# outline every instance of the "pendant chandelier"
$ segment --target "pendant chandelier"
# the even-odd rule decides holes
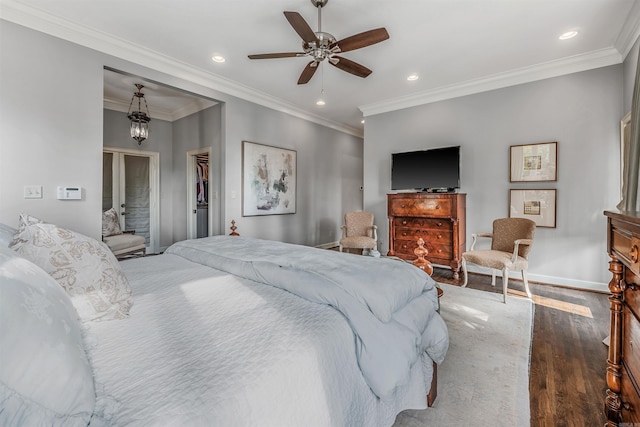
[[[133,94],[129,108],[128,117],[131,122],[130,125],[130,134],[133,139],[137,141],[139,146],[148,136],[149,134],[148,124],[150,121],[148,106],[144,95],[141,91],[144,86],[141,84],[135,84],[137,91]],[[137,97],[138,108],[137,111],[131,111],[134,106],[134,101]],[[144,105],[146,112],[142,110],[142,101],[144,101]]]

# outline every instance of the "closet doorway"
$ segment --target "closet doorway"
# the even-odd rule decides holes
[[[103,147],[103,200],[102,207],[103,211],[113,207],[120,214],[120,225],[123,230],[135,230],[136,234],[145,238],[148,253],[158,253],[159,239],[159,153],[110,147]]]
[[[213,214],[209,204],[216,193],[212,191],[209,180],[211,174],[211,147],[192,150],[187,152],[187,233],[187,238],[192,239],[206,237],[211,235]]]

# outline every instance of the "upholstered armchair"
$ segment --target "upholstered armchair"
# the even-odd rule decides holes
[[[464,276],[464,283],[462,287],[466,287],[468,283],[467,263],[472,263],[481,266],[491,268],[492,274],[492,286],[495,286],[496,276],[496,271],[501,269],[503,278],[503,300],[506,304],[506,298],[510,271],[521,271],[522,276],[527,296],[531,299],[531,293],[529,289],[527,276],[528,258],[535,233],[536,225],[534,221],[524,218],[504,218],[493,220],[493,233],[482,233],[472,234],[472,244],[469,251],[462,254],[462,268]],[[474,250],[476,242],[479,237],[492,238],[491,249],[481,250]]]
[[[122,231],[119,224],[118,215],[115,209],[111,208],[103,213],[102,218],[102,240],[110,249],[117,259],[121,259],[134,254],[139,254],[144,257],[146,253],[146,245],[144,236],[135,235],[135,230],[126,231]]]
[[[377,226],[374,225],[374,214],[367,212],[347,212],[344,217],[345,222],[342,226],[343,234],[339,242],[339,249],[341,253],[343,248],[362,249],[364,254],[368,254],[369,250],[376,250],[377,246]]]

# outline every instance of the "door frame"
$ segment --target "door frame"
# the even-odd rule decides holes
[[[105,146],[102,153],[112,153],[114,157],[122,158],[127,155],[149,158],[150,212],[150,241],[147,249],[147,253],[159,253],[160,231],[160,199],[159,152],[146,151],[140,150]],[[113,180],[112,187],[114,191],[117,191],[117,197],[114,195],[113,199],[115,208],[119,207],[121,203],[119,199],[119,195],[124,185],[124,168],[120,167],[120,161],[112,161]],[[121,225],[122,219],[120,215]]]
[[[193,239],[197,238],[197,219],[193,211],[197,209],[196,186],[194,178],[196,173],[195,157],[200,154],[208,154],[209,161],[208,164],[208,175],[210,180],[208,188],[208,195],[209,207],[207,210],[208,236],[212,236],[213,222],[213,217],[211,208],[213,197],[213,186],[211,185],[212,169],[212,147],[206,147],[187,151],[186,156],[187,166],[186,170],[187,186],[187,196],[186,200],[187,218],[187,239]]]

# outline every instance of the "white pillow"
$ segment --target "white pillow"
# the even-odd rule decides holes
[[[20,254],[34,263],[51,275],[64,289],[70,297],[82,321],[121,319],[127,316],[132,305],[131,292],[128,282],[114,255],[104,243],[78,233],[51,224],[35,221],[38,219],[21,214],[18,232],[10,247]]]
[[[123,234],[120,226],[118,214],[113,207],[102,213],[102,236],[106,237],[114,235],[119,235]]]
[[[83,343],[80,323],[72,303],[61,287],[44,271],[8,248],[0,246],[0,350],[0,426],[87,426],[95,407],[95,393],[92,370]]]
[[[6,248],[13,239],[14,236],[17,231],[16,229],[5,224],[0,223],[0,246]]]

